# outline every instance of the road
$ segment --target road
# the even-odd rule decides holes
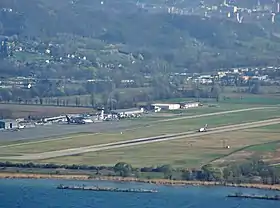
[[[180,116],[173,118],[169,118],[155,121],[151,121],[146,124],[140,123],[136,121],[138,120],[130,121],[125,120],[110,122],[103,122],[91,124],[81,125],[62,125],[56,124],[44,126],[39,126],[34,128],[24,129],[20,131],[12,132],[0,132],[0,141],[8,141],[35,140],[43,140],[47,138],[53,137],[57,137],[77,133],[91,133],[106,132],[125,131],[126,129],[130,129],[134,127],[139,127],[147,125],[155,125],[161,122],[168,122],[177,120],[197,118],[212,116],[219,115],[234,113],[249,111],[254,111],[273,108],[278,108],[276,107],[257,107],[253,108],[250,108],[217,112],[213,113],[209,113],[197,115],[187,116]]]
[[[126,141],[110,143],[90,146],[75,148],[61,150],[39,153],[31,154],[27,154],[19,156],[0,157],[0,159],[5,160],[34,160],[47,159],[65,156],[75,155],[80,154],[99,151],[125,147],[138,145],[157,142],[168,141],[178,139],[182,139],[198,137],[203,135],[207,135],[221,133],[246,129],[276,124],[280,124],[280,117],[275,119],[270,119],[261,121],[245,123],[224,126],[213,128],[206,132],[200,132],[192,131],[175,134],[171,134],[162,136],[155,137],[151,137],[136,139]]]

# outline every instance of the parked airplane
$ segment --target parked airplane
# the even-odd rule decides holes
[[[70,124],[81,124],[92,123],[94,122],[90,119],[89,119],[82,117],[71,117],[71,118],[67,115],[66,114],[67,123]]]
[[[198,132],[206,132],[207,130],[208,124],[205,124],[205,126],[199,129]]]

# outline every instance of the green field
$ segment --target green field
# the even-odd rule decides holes
[[[235,93],[226,93],[221,97],[227,97],[230,99],[221,99],[220,102],[223,103],[242,104],[251,104],[256,105],[254,104],[265,105],[279,105],[280,103],[280,96],[277,94],[271,95],[267,94],[263,95],[259,94]],[[240,98],[242,95],[242,99]]]
[[[258,94],[240,93],[236,93],[232,92],[232,89],[226,92],[222,93],[221,92],[220,98],[219,105],[226,104],[237,104],[242,105],[240,104],[247,105],[279,105],[280,103],[280,98],[279,94]],[[198,99],[190,98],[172,98],[174,99],[169,99],[158,101],[159,102],[167,103],[191,101],[197,100]],[[217,101],[215,99],[207,98],[200,98],[199,101],[205,103],[213,103]]]
[[[240,161],[240,159],[245,159],[252,154],[244,153],[243,149],[254,144],[262,144],[265,142],[271,142],[279,140],[278,134],[268,134],[264,132],[253,133],[245,131],[237,131],[235,132],[228,132],[226,134],[215,134],[207,136],[203,136],[186,140],[182,139],[178,140],[147,144],[131,147],[127,147],[97,152],[88,153],[79,155],[63,157],[39,161],[37,162],[68,164],[77,164],[100,165],[110,166],[122,161],[132,164],[135,167],[154,166],[166,164],[170,164],[174,167],[194,168],[199,167],[216,159],[218,160],[214,164],[219,164],[224,162],[223,160],[226,155],[230,155],[233,151],[235,156],[229,158],[228,162]],[[227,145],[231,147],[230,149],[223,149],[223,140],[225,140]]]
[[[279,140],[280,125],[275,125],[222,134],[216,134],[194,138],[183,139],[136,146],[89,153],[45,160],[33,161],[34,162],[42,162],[68,164],[107,165],[113,165],[121,161],[129,163],[136,167],[171,164],[175,167],[198,167],[213,161],[213,164],[224,164],[224,158],[229,158],[228,161],[240,161],[255,154],[265,154],[269,151],[277,151],[271,143]],[[218,115],[213,115],[196,118],[188,118],[188,116],[201,115],[223,111],[241,109],[253,107],[259,107],[259,105],[250,105],[243,103],[236,104],[230,103],[219,103],[211,107],[207,104],[200,108],[163,112],[136,119],[131,119],[132,124],[127,130],[123,130],[111,133],[104,133],[96,134],[82,133],[47,139],[43,141],[27,141],[23,143],[12,144],[4,147],[0,147],[0,157],[33,153],[40,153],[50,151],[94,145],[145,137],[156,136],[163,134],[185,132],[191,130],[196,130],[207,123],[210,127],[224,126],[232,124],[244,123],[279,117],[280,117],[280,107],[263,109],[240,112]],[[226,150],[222,146],[222,141],[225,141],[231,148]],[[168,119],[174,119],[169,121]]]
[[[208,123],[209,127],[222,126],[232,124],[242,123],[272,118],[280,116],[280,112],[277,107],[276,109],[268,109],[253,111],[242,112],[211,116],[198,118],[184,119],[171,121],[146,123],[140,123],[138,127],[130,130],[124,131],[122,135],[120,132],[113,133],[91,134],[82,134],[68,135],[60,138],[56,138],[56,140],[49,140],[19,144],[2,148],[0,146],[1,154],[12,154],[35,153],[78,147],[101,144],[112,142],[132,139],[151,136],[157,136],[162,134],[184,132],[184,131],[195,130],[202,126],[206,123]]]
[[[280,141],[276,141],[276,142],[267,143],[255,145],[251,146],[247,148],[246,147],[246,151],[262,152],[273,152],[277,151],[277,150],[279,147]]]

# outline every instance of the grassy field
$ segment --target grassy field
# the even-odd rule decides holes
[[[256,158],[261,158],[265,161],[271,164],[280,164],[280,140],[278,136],[276,135],[279,135],[280,131],[277,132],[279,133],[265,133],[264,139],[265,138],[266,138],[262,143],[254,144],[252,144],[233,152],[230,154],[226,156],[213,161],[213,165],[214,164],[222,166],[229,164],[227,163],[236,162],[243,162],[247,160],[249,160],[255,157]],[[270,140],[271,138],[272,137],[268,135],[274,135],[275,140]]]
[[[79,113],[92,112],[92,109],[88,108],[72,107],[63,107],[49,106],[31,105],[27,105],[7,104],[0,104],[0,111],[3,112],[11,112],[11,116],[14,118],[19,118],[31,116],[37,117],[48,116],[55,116],[66,113],[72,114],[70,113]]]
[[[280,104],[280,88],[277,92],[279,93],[261,94],[237,93],[233,92],[233,88],[229,86],[229,88],[224,91],[226,92],[221,93],[220,98],[219,104],[223,104],[226,103],[230,104],[259,105],[275,105]],[[191,98],[172,98],[174,99],[169,99],[158,101],[156,102],[171,103],[175,102],[193,101],[197,99]],[[204,103],[212,103],[217,101],[215,99],[207,98],[201,98],[198,100]],[[272,89],[275,87],[269,87]]]
[[[238,131],[236,132],[230,132],[226,134],[218,134],[203,136],[189,140],[183,140],[185,139],[136,146],[98,152],[88,153],[80,155],[64,157],[46,160],[39,162],[48,162],[66,164],[73,164],[106,165],[113,165],[121,161],[129,163],[136,167],[150,166],[167,164],[171,164],[175,167],[199,167],[212,161],[219,158],[214,164],[220,164],[226,159],[227,163],[229,158],[223,158],[232,152],[234,152],[235,156],[230,158],[230,161],[237,161],[241,158],[243,159],[252,156],[248,152],[244,152],[242,148],[256,144],[261,144],[266,142],[279,140],[278,133],[267,134],[267,132],[260,133],[262,132],[255,133],[244,131]],[[223,148],[223,139],[225,144],[230,146],[230,149]]]
[[[252,104],[269,105],[276,105],[280,104],[280,97],[277,93],[277,95],[272,95],[266,94],[268,95],[249,94],[231,93],[223,95],[229,99],[225,99],[224,101],[223,97],[220,102],[222,103],[243,104]],[[242,100],[241,98],[242,96]]]
[[[123,148],[77,155],[37,161],[36,162],[75,164],[102,165],[113,165],[121,161],[127,162],[137,167],[171,164],[175,167],[199,167],[210,162],[216,165],[223,165],[229,162],[238,162],[243,161],[256,155],[265,157],[269,162],[276,163],[280,162],[280,141],[279,143],[280,124],[234,132],[228,132],[224,134],[216,134],[194,138],[183,139]],[[274,97],[270,99],[266,98],[262,100],[258,96],[252,95],[242,99],[242,101],[232,95],[231,99],[222,101],[218,104],[212,105],[205,104],[204,107],[192,109],[174,111],[170,112],[163,112],[150,116],[132,120],[137,128],[131,129],[123,132],[92,134],[81,133],[57,138],[53,138],[43,141],[27,142],[23,144],[15,144],[15,146],[0,147],[0,156],[20,155],[30,153],[36,153],[105,143],[170,133],[177,133],[191,130],[195,130],[207,123],[209,128],[214,127],[280,117],[280,113],[279,108],[226,114],[197,118],[188,118],[170,121],[161,121],[171,118],[197,115],[222,111],[241,109],[266,105],[274,105],[280,103],[280,98]],[[16,115],[33,113],[35,115],[47,114],[76,113],[89,112],[89,108],[75,108],[43,106],[5,105],[0,104],[0,109],[11,109]],[[229,149],[223,148],[224,142],[232,148]]]
[[[277,109],[266,109],[262,110],[242,112],[198,118],[186,119],[163,122],[155,122],[148,124],[140,125],[136,128],[122,132],[124,133],[122,134],[119,132],[108,134],[103,133],[101,134],[78,134],[66,136],[59,138],[55,140],[48,140],[41,142],[34,142],[26,143],[19,145],[1,148],[1,154],[11,154],[32,153],[36,153],[55,150],[71,148],[92,145],[101,144],[118,141],[151,136],[156,136],[161,134],[174,133],[182,132],[190,130],[195,130],[207,123],[209,124],[209,127],[222,126],[232,124],[261,120],[275,117],[280,115],[280,111]]]

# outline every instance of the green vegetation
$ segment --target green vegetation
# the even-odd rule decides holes
[[[267,95],[256,95],[244,94],[246,95],[238,94],[233,94],[230,96],[232,94],[227,93],[225,95],[223,100],[220,101],[223,103],[242,104],[250,104],[257,105],[255,104],[264,105],[279,105],[280,103],[280,98],[279,96]],[[228,97],[231,99],[226,99],[226,97]],[[242,96],[242,99],[239,98]]]
[[[201,101],[205,104],[215,102],[215,106],[183,111],[176,111],[171,115],[160,113],[158,118],[144,118],[130,121],[140,128],[121,133],[94,135],[69,135],[55,141],[47,141],[7,147],[1,149],[1,155],[48,151],[57,149],[91,145],[140,137],[193,130],[207,123],[212,127],[230,124],[260,120],[279,116],[278,109],[263,110],[213,116],[203,118],[185,119],[163,122],[158,120],[175,117],[182,113],[182,116],[216,112],[220,110],[236,109],[242,106],[276,105],[280,104],[279,87],[267,86],[263,82],[251,80],[241,84],[239,75],[230,80],[214,79],[212,85],[200,85],[188,81],[187,77],[199,72],[205,72],[210,74],[218,69],[245,66],[259,67],[271,65],[279,65],[279,21],[273,25],[266,21],[249,21],[243,24],[217,17],[203,18],[204,12],[192,15],[184,15],[168,14],[164,11],[152,12],[148,9],[145,13],[129,0],[107,0],[103,5],[98,1],[85,0],[81,1],[27,0],[0,0],[0,58],[1,80],[16,83],[20,82],[18,76],[28,77],[24,84],[32,83],[32,88],[4,87],[0,89],[0,102],[8,104],[0,106],[0,117],[4,118],[32,116],[36,117],[56,115],[63,113],[93,111],[89,108],[65,109],[66,106],[84,106],[95,108],[104,105],[106,109],[127,108],[156,101],[162,102],[175,102],[191,100]],[[187,178],[235,181],[252,178],[244,170],[244,166],[230,168],[222,177],[220,169],[206,165],[210,162],[214,164],[224,164],[222,160],[228,157],[230,162],[269,152],[277,152],[278,144],[266,143],[278,140],[276,133],[279,125],[263,128],[204,137],[198,140],[181,140],[118,150],[100,152],[53,159],[45,162],[73,163],[91,165],[96,164],[101,165],[108,164],[115,167],[113,173],[125,176],[134,172],[134,167],[142,167],[144,162],[148,166],[157,165],[164,177],[170,178],[176,168],[199,167],[203,166],[201,175],[192,176],[192,172],[184,172],[182,178]],[[246,166],[246,170],[252,171],[264,179],[264,171],[271,182],[277,180],[271,175],[273,171],[264,164],[254,162]],[[181,1],[175,6],[187,8],[197,5],[197,1]],[[170,2],[155,0],[144,2],[156,5],[166,4],[173,6]],[[280,76],[278,69],[267,73],[273,79]],[[232,149],[221,148],[221,140],[226,140]],[[41,108],[45,105],[65,106],[61,108]],[[35,104],[39,106],[15,105],[10,103],[27,104]],[[125,161],[131,164],[120,163],[115,166],[116,160]],[[253,5],[252,1],[237,3]],[[186,72],[185,76],[174,75]]]
[[[75,173],[90,174],[94,177],[103,176],[113,176],[130,177],[151,179],[154,178],[160,179],[161,178],[173,180],[210,181],[214,181],[224,183],[233,183],[237,184],[242,183],[249,183],[278,184],[280,183],[280,174],[278,168],[270,166],[261,160],[254,159],[250,162],[239,165],[230,166],[220,169],[208,164],[203,166],[199,169],[183,169],[175,168],[170,165],[164,165],[153,167],[134,168],[128,163],[120,162],[112,166],[99,166],[77,165],[62,165],[46,163],[47,164],[19,163],[1,162],[0,165],[4,171],[13,172],[35,173],[64,174],[63,172],[68,171],[65,173]]]
[[[129,0],[118,1],[108,0],[103,4],[87,0],[70,2],[66,0],[55,1],[33,0],[24,3],[20,0],[9,1],[3,0],[0,4],[0,38],[1,42],[0,59],[1,75],[4,81],[8,78],[14,78],[18,76],[29,77],[22,82],[34,84],[31,89],[4,88],[0,90],[0,102],[8,102],[44,105],[81,106],[87,106],[96,107],[100,105],[122,108],[131,107],[143,102],[173,98],[193,98],[198,99],[211,97],[219,101],[223,100],[221,87],[218,82],[210,86],[203,87],[188,83],[186,79],[195,72],[212,72],[222,68],[229,68],[241,66],[256,66],[279,65],[278,53],[280,49],[279,38],[276,34],[279,30],[279,20],[273,26],[269,21],[248,21],[245,25],[219,17],[205,18],[200,17],[204,12],[196,1],[185,1],[175,5],[189,9],[195,6],[200,12],[189,15],[170,14],[160,9],[156,12],[141,9]],[[239,83],[239,78],[235,77],[234,84],[238,87],[246,88],[246,92],[257,94],[262,92],[262,84],[254,81],[247,83]],[[156,0],[152,2],[144,1],[149,4],[174,6],[172,3]],[[260,104],[274,104],[279,101],[269,101],[263,99],[256,102]],[[279,71],[269,72],[270,77],[278,77]],[[251,103],[257,100],[242,100],[233,103]],[[185,76],[175,76],[174,73],[186,73]],[[215,1],[209,3],[221,4]]]
[[[231,124],[244,123],[252,121],[255,121],[272,118],[279,116],[279,109],[269,109],[232,113],[221,115],[217,115],[191,119],[182,117],[175,118],[181,120],[164,121],[165,117],[156,121],[150,121],[150,123],[146,120],[135,120],[130,122],[135,122],[135,126],[130,126],[130,130],[123,131],[123,135],[119,132],[115,133],[89,134],[68,135],[59,139],[59,138],[54,141],[50,140],[46,140],[43,142],[28,142],[13,146],[2,148],[0,152],[5,154],[20,153],[37,153],[56,150],[78,147],[101,144],[107,143],[151,136],[157,136],[163,134],[183,132],[191,130],[196,130],[207,123],[211,126],[211,128],[218,126],[223,126]]]
[[[279,130],[280,128],[280,124],[274,124],[276,125],[264,126],[266,127],[261,127],[261,129],[264,129],[269,131],[272,130]]]
[[[169,164],[177,168],[192,168],[196,167],[198,168],[210,162],[219,158],[222,160],[227,158],[226,156],[235,152],[237,156],[240,155],[240,157],[235,157],[230,160],[225,160],[229,162],[229,163],[240,162],[240,159],[244,160],[251,156],[251,154],[245,154],[241,151],[254,144],[262,144],[269,141],[275,141],[280,139],[274,134],[271,135],[266,132],[259,133],[248,133],[245,131],[238,131],[236,132],[228,132],[225,134],[216,134],[205,136],[202,135],[194,138],[187,138],[178,140],[168,141],[150,144],[145,144],[132,147],[126,147],[115,149],[89,153],[65,157],[50,159],[36,162],[63,164],[71,164],[104,165],[111,166],[117,161],[125,161],[131,164],[135,167],[152,166],[156,165]],[[226,150],[223,146],[223,141],[232,148]],[[217,166],[223,163],[218,161],[213,164]]]
[[[245,149],[248,151],[261,152],[271,152],[271,153],[276,151],[278,150],[280,141],[275,141],[277,142],[274,142],[262,144],[250,146],[251,147]]]

